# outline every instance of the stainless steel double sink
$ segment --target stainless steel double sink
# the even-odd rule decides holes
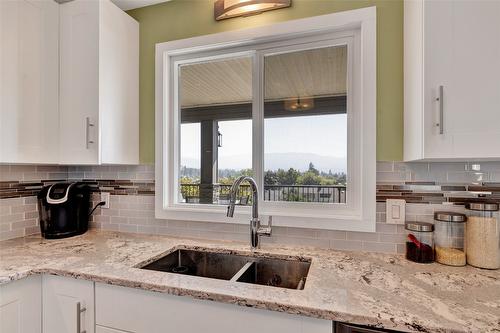
[[[213,252],[208,250],[178,249],[140,268],[143,269],[217,279],[292,289],[303,289],[305,284],[311,261],[306,259],[297,260],[256,256],[249,256],[237,254]]]

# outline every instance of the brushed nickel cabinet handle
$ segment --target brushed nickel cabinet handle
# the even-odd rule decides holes
[[[90,122],[90,117],[86,117],[86,149],[89,149],[90,145],[94,143],[94,141],[90,140],[90,128],[94,126],[94,124]]]
[[[82,303],[78,302],[76,304],[76,333],[86,333],[86,331],[81,331],[81,314],[86,311],[86,308],[81,306],[81,304]]]
[[[438,128],[439,126],[439,134],[441,134],[441,136],[444,132],[444,86],[442,85],[440,86],[439,87],[439,97],[435,98],[437,99],[435,100],[439,102],[439,121],[436,125]]]

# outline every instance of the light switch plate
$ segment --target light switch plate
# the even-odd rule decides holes
[[[401,199],[387,199],[386,202],[386,223],[391,224],[404,224],[405,222],[405,209],[406,201]]]

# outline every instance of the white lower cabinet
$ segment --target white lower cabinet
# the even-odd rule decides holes
[[[41,333],[41,314],[42,310],[41,293],[41,276],[33,276],[0,286],[0,333]]]
[[[50,275],[44,275],[42,284],[43,294],[43,332],[46,333],[94,333],[94,282]]]
[[[161,333],[255,333],[275,333],[279,332],[296,333],[332,333],[333,326],[331,321],[311,318],[272,311],[210,301],[177,296],[103,284],[71,278],[48,275],[30,277],[0,286],[0,333]]]
[[[95,290],[97,333],[113,333],[123,331],[133,333],[164,333],[168,332],[183,333],[237,333],[274,333],[278,332],[297,333],[332,333],[332,322],[330,321],[234,305],[170,295],[96,283]]]

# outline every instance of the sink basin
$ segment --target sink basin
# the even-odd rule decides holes
[[[310,266],[310,261],[306,261],[264,257],[240,255],[199,250],[183,249],[178,249],[157,260],[142,267],[142,269],[158,271],[231,281],[263,285],[292,289],[303,289]]]
[[[228,254],[204,251],[179,249],[143,267],[144,269],[196,276],[218,279],[229,280],[244,266],[247,261],[246,257]]]
[[[272,286],[291,289],[303,289],[308,272],[310,264],[309,262],[271,259],[260,259],[259,259],[251,263],[249,267],[238,277],[237,281],[255,284]]]

